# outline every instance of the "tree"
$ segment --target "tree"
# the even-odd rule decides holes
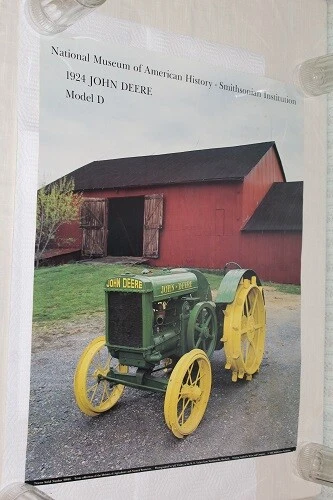
[[[50,185],[42,187],[37,194],[36,234],[35,247],[35,264],[38,269],[40,262],[43,255],[55,238],[58,230],[61,225],[67,223],[77,220],[79,215],[79,211],[82,201],[82,195],[79,193],[74,193],[74,179],[65,177]]]

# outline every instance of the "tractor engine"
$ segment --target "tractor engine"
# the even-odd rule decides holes
[[[128,274],[110,279],[106,282],[106,302],[107,318],[106,323],[107,331],[106,335],[107,343],[112,355],[119,359],[120,363],[147,369],[152,368],[164,358],[179,358],[186,352],[194,347],[201,348],[211,355],[216,346],[217,334],[217,323],[215,309],[215,305],[211,300],[211,293],[209,285],[203,274],[199,271],[190,271],[182,269],[176,269],[153,276],[137,276]],[[189,322],[193,327],[203,328],[202,332],[196,331],[197,335],[193,335],[189,330]]]

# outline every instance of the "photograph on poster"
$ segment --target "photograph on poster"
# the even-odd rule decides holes
[[[300,284],[302,235],[303,157],[302,104],[292,86],[256,76],[238,73],[145,51],[80,39],[60,38],[41,42],[40,93],[39,189],[37,195],[36,245],[29,426],[25,480],[36,484],[140,471],[294,450],[297,440],[300,373]]]

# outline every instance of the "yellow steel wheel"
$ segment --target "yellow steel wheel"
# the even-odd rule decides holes
[[[82,412],[90,416],[95,416],[110,409],[117,403],[123,392],[124,386],[120,384],[110,385],[110,382],[102,378],[109,372],[110,368],[121,373],[126,373],[129,367],[119,364],[117,359],[111,357],[105,344],[105,336],[100,336],[89,343],[80,358],[74,376],[74,392],[77,404]]]
[[[192,433],[198,426],[204,415],[210,394],[212,380],[211,367],[210,362],[205,352],[199,349],[193,349],[180,358],[172,372],[169,380],[165,396],[164,407],[164,413],[166,424],[176,437],[181,438]]]
[[[223,339],[225,352],[227,361],[225,367],[232,370],[232,380],[234,381],[245,376],[249,381],[253,374],[258,371],[263,357],[265,340],[266,324],[266,318],[265,307],[262,289],[257,284],[255,275],[250,279],[243,279],[240,283],[237,289],[234,301],[226,307],[225,314]]]

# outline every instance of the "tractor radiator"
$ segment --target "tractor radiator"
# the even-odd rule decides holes
[[[108,342],[112,345],[132,347],[142,347],[142,294],[132,293],[113,292],[108,294]]]

